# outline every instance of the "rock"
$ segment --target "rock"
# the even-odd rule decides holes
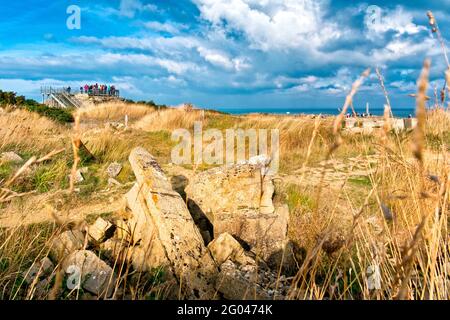
[[[51,260],[47,257],[45,257],[39,261],[35,263],[25,272],[22,275],[24,279],[27,284],[31,284],[36,278],[41,278],[47,276],[52,273],[54,269],[54,265]]]
[[[51,256],[56,260],[63,258],[73,252],[84,248],[85,237],[81,231],[77,230],[71,230],[63,232],[59,235],[52,241],[51,251]]]
[[[63,262],[63,268],[66,273],[72,276],[79,276],[80,281],[79,284],[84,290],[101,297],[110,297],[113,293],[116,282],[116,277],[114,274],[112,269],[103,261],[98,258],[93,252],[86,250],[78,250],[69,255]]]
[[[117,162],[112,162],[108,167],[106,171],[109,177],[112,178],[116,178],[120,173],[122,169],[122,165],[121,164]]]
[[[118,186],[122,186],[122,182],[121,184],[120,182],[113,178],[108,178],[108,186],[112,186],[114,185]]]
[[[0,156],[0,162],[19,163],[24,161],[19,155],[14,152],[2,152]]]
[[[41,300],[44,300],[50,291],[52,286],[52,277],[50,276],[40,281],[36,284],[34,294],[34,298]]]
[[[113,226],[110,222],[106,221],[100,217],[95,221],[95,223],[89,226],[88,231],[89,236],[95,241],[97,242],[101,242],[106,239],[111,238],[113,235],[115,230],[115,226]]]
[[[238,241],[232,236],[228,233],[222,233],[219,237],[215,239],[208,245],[208,249],[210,250],[213,257],[216,262],[220,267],[225,261],[230,260],[235,263],[242,264],[255,264],[254,260],[247,256],[244,250]]]
[[[75,174],[75,178],[74,176],[75,181],[73,182],[77,183],[80,183],[84,181],[84,177],[81,169],[78,169]],[[69,182],[71,178],[71,174],[69,174],[68,176]],[[85,169],[84,171],[86,171]]]
[[[154,158],[144,148],[135,148],[130,155],[129,160],[137,180],[137,186],[133,191],[135,196],[129,197],[128,202],[134,214],[136,209],[139,213],[137,221],[142,221],[147,224],[148,228],[153,228],[152,238],[157,239],[155,243],[159,242],[171,266],[173,272],[182,286],[182,290],[186,299],[210,299],[215,297],[215,291],[214,284],[218,269],[209,251],[205,246],[201,235],[185,203],[179,194],[173,190],[171,184]],[[142,230],[138,222],[136,230]],[[144,238],[142,232],[140,237]]]
[[[225,232],[230,234],[241,243],[246,244],[251,250],[265,259],[281,249],[286,241],[289,216],[287,205],[275,207],[272,200],[274,192],[273,178],[267,174],[269,161],[264,161],[258,157],[256,159],[251,159],[245,163],[215,168],[200,173],[191,179],[186,189],[189,207],[193,216],[205,215],[213,226],[214,238]]]

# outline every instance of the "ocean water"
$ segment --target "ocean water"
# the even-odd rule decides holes
[[[240,107],[215,107],[214,109],[216,110],[233,114],[259,113],[278,114],[288,114],[292,115],[301,114],[312,114],[335,115],[339,114],[339,110],[336,108],[320,108],[316,107],[312,108],[303,107],[293,108],[274,107],[272,108]],[[395,117],[406,118],[410,115],[415,116],[415,107],[406,107],[404,108],[393,108],[392,111]],[[370,107],[370,114],[378,116],[382,116],[384,112],[384,108]],[[363,109],[354,109],[358,113],[365,113],[365,108]],[[349,108],[349,114],[351,111]]]

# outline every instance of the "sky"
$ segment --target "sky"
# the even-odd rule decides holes
[[[414,106],[414,100],[407,95],[416,91],[416,84],[424,59],[428,57],[432,62],[430,96],[434,96],[433,86],[442,87],[446,64],[436,35],[430,32],[426,11],[432,9],[444,38],[450,39],[450,0],[379,1],[311,0],[163,0],[156,1],[136,0],[49,0],[9,1],[7,6],[2,6],[2,18],[0,22],[0,89],[14,91],[38,100],[41,85],[80,87],[86,83],[104,83],[117,85],[123,96],[137,100],[153,100],[160,104],[177,105],[187,102],[206,108],[245,108],[263,111],[270,108],[339,108],[354,81],[366,67],[379,67],[385,78],[386,85],[394,108]],[[383,106],[384,100],[376,75],[373,71],[355,98],[355,106],[361,106],[368,102],[373,106]],[[80,28],[73,28],[72,11],[66,12],[73,4],[80,9]]]

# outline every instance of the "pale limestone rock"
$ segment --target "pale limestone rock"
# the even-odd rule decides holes
[[[109,177],[112,178],[116,178],[120,173],[122,169],[122,165],[121,164],[117,162],[112,162],[108,167],[106,171]]]
[[[86,250],[78,250],[69,255],[63,262],[63,269],[67,273],[74,275],[79,274],[80,280],[79,284],[81,285],[83,289],[92,293],[98,296],[106,297],[110,297],[113,293],[116,282],[116,278],[111,267],[97,257],[93,252]]]
[[[171,184],[154,158],[144,148],[136,148],[130,153],[129,161],[136,177],[138,186],[134,190],[137,195],[132,199],[140,199],[133,210],[141,211],[143,217],[139,221],[151,221],[150,225],[154,227],[154,237],[160,242],[174,273],[183,287],[183,291],[187,299],[210,299],[215,297],[214,283],[218,270],[210,253],[205,246],[202,237],[193,220],[181,196],[173,190]],[[139,222],[136,228],[139,232]],[[141,238],[145,238],[141,231]]]
[[[222,233],[219,237],[215,239],[208,245],[208,249],[210,250],[213,257],[216,262],[220,267],[225,261],[230,260],[236,263],[241,264],[254,264],[255,262],[253,259],[247,256],[245,251],[237,240],[233,236],[228,233]]]
[[[86,171],[87,173],[87,170],[78,169],[75,173],[74,178],[74,182],[76,183],[80,183],[84,181],[85,180],[83,174],[84,173],[86,173],[82,171]],[[71,174],[69,174],[68,176],[69,182],[71,178]]]
[[[85,237],[81,231],[77,230],[70,230],[64,232],[59,235],[52,241],[51,254],[56,260],[63,258],[73,252],[73,251],[83,249],[85,240]]]
[[[23,160],[19,155],[14,152],[2,152],[0,156],[0,162],[18,163],[23,162]]]
[[[122,182],[121,184],[120,182],[113,178],[108,178],[108,186],[112,186],[114,185],[118,186],[122,186]]]
[[[275,207],[272,200],[274,189],[272,177],[264,174],[270,161],[266,162],[260,160],[254,161],[250,160],[246,163],[216,168],[197,174],[190,182],[186,189],[186,193],[189,200],[188,203],[193,216],[205,215],[213,226],[214,238],[225,232],[230,234],[239,241],[248,245],[252,251],[265,259],[269,258],[273,253],[282,249],[287,237],[287,232],[289,213],[286,206]]]
[[[106,221],[100,217],[95,221],[95,223],[89,226],[88,231],[89,236],[95,241],[97,242],[101,242],[102,241],[106,238],[111,237],[113,233],[115,228],[110,222]]]

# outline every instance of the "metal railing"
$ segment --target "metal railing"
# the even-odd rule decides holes
[[[52,94],[59,94],[63,93],[72,95],[78,93],[87,94],[90,96],[116,97],[120,97],[120,91],[116,89],[112,91],[108,90],[109,91],[103,91],[99,89],[90,89],[86,92],[83,87],[83,90],[77,90],[79,91],[72,89],[71,87],[70,92],[68,87],[61,87],[57,88],[50,86],[42,86],[41,89],[41,94],[48,95],[48,96]]]

